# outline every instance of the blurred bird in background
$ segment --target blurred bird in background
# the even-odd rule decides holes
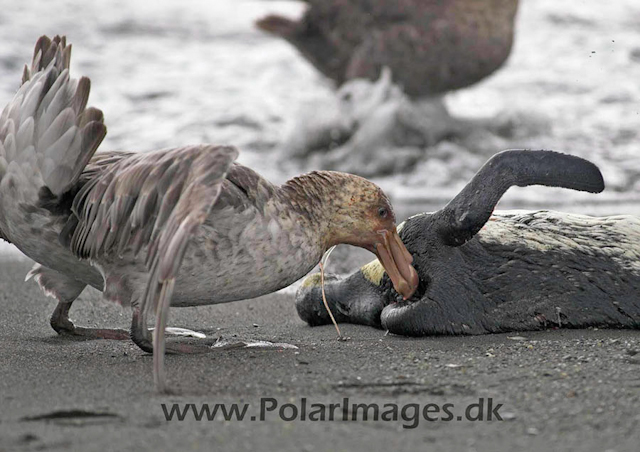
[[[288,41],[317,69],[338,87],[336,98],[326,101],[329,112],[321,113],[317,106],[309,108],[310,114],[300,115],[285,143],[287,157],[304,158],[317,151],[328,152],[315,163],[327,168],[337,168],[371,176],[407,169],[424,156],[424,148],[434,144],[447,136],[464,133],[465,124],[450,117],[442,101],[446,92],[470,86],[492,74],[504,64],[512,49],[518,0],[306,0],[308,7],[302,17],[296,20],[277,15],[270,15],[256,22],[259,28]],[[384,151],[393,147],[393,153]]]

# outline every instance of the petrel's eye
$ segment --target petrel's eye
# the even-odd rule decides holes
[[[386,208],[382,207],[381,206],[378,210],[378,214],[380,218],[386,218],[388,215],[388,211]]]

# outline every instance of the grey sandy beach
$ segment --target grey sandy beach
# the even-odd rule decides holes
[[[231,342],[260,340],[295,345],[297,349],[229,349],[203,355],[167,356],[167,373],[178,395],[160,396],[153,391],[152,358],[128,341],[77,341],[57,336],[47,323],[55,302],[42,296],[34,283],[21,283],[30,263],[11,259],[0,264],[0,302],[3,314],[0,318],[0,450],[62,450],[94,451],[123,450],[270,450],[315,451],[356,450],[515,450],[636,451],[640,438],[640,332],[627,330],[560,330],[467,337],[434,337],[415,339],[384,335],[384,331],[353,325],[341,326],[350,340],[340,343],[332,326],[310,328],[296,317],[291,294],[275,294],[256,300],[202,308],[173,309],[170,323],[174,326],[188,327]],[[128,327],[130,313],[120,307],[103,303],[95,293],[87,292],[74,305],[72,318],[80,325]],[[302,398],[310,404],[359,404],[398,405],[398,421],[363,419],[362,412],[350,408],[345,421],[340,406],[332,420],[301,420]],[[162,407],[194,405],[198,410],[220,403],[228,407],[249,405],[245,419],[224,421],[219,412],[214,420],[197,420],[190,410],[183,421],[167,421]],[[481,399],[492,402],[502,420],[466,420],[465,409]],[[421,413],[427,404],[453,404],[451,421],[444,411],[427,413],[434,421],[425,420]],[[280,410],[288,402],[298,407],[297,417],[291,407]],[[417,421],[412,404],[420,406]],[[477,409],[470,410],[470,419],[477,418]],[[261,402],[266,420],[260,421]]]

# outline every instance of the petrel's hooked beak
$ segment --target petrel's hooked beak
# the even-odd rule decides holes
[[[375,248],[374,252],[390,278],[396,291],[402,295],[405,300],[411,297],[418,287],[419,279],[417,273],[411,264],[413,260],[412,256],[403,243],[394,227],[392,231],[386,230],[377,231],[382,237],[382,241],[375,244]]]

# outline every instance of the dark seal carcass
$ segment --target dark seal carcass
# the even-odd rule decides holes
[[[493,211],[495,204],[510,186],[542,185],[557,186],[597,193],[604,188],[601,174],[595,166],[579,158],[548,151],[506,151],[491,158],[462,191],[444,208],[436,212],[415,215],[399,226],[400,236],[414,258],[414,265],[421,283],[411,300],[401,300],[377,261],[373,261],[345,279],[332,278],[325,286],[327,298],[337,320],[380,327],[401,335],[474,334],[534,330],[553,326],[573,328],[595,327],[640,328],[640,219],[632,216],[595,217],[548,211]],[[306,279],[297,295],[297,308],[301,318],[311,325],[327,324],[328,317],[322,304],[317,274]]]

